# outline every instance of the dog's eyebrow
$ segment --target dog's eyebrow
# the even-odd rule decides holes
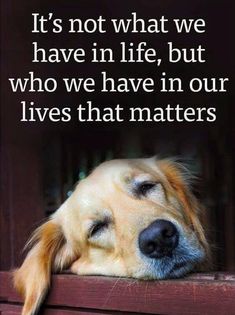
[[[160,182],[156,179],[155,179],[151,176],[138,176],[134,178],[133,177],[132,183],[136,185],[146,182],[154,182],[152,183],[157,182],[155,183]]]
[[[141,181],[141,182],[146,180],[146,181],[150,180],[148,181],[153,181],[154,179],[152,175],[148,173],[144,172],[142,172],[137,174],[133,173],[125,174],[123,178],[125,183],[129,184],[131,182],[137,181]]]

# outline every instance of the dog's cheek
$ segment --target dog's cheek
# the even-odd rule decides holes
[[[94,237],[89,241],[91,250],[94,249],[99,248],[100,250],[109,251],[109,252],[113,250],[115,250],[114,249],[116,245],[116,239],[114,231],[112,228],[106,230],[96,237],[96,236]]]

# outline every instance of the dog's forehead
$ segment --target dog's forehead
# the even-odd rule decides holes
[[[113,198],[118,198],[119,192],[123,193],[125,190],[125,183],[127,183],[129,178],[130,180],[136,175],[150,172],[150,168],[149,163],[151,163],[150,159],[135,159],[131,160],[125,159],[118,160],[113,160],[105,162],[101,164],[87,177],[79,182],[72,196],[71,196],[80,214],[89,214],[91,209],[93,213],[97,210],[109,208],[109,207],[112,202]]]
[[[93,171],[88,178],[91,180],[95,180],[98,178],[104,178],[108,179],[109,177],[114,178],[115,176],[119,176],[124,173],[126,173],[129,171],[133,170],[133,168],[138,168],[139,166],[135,165],[134,160],[130,160],[125,159],[121,160],[117,160],[107,161],[101,164],[96,168]]]
[[[102,178],[100,177],[108,179],[109,177],[114,178],[121,175],[128,174],[128,172],[133,172],[131,173],[140,172],[145,172],[147,173],[152,171],[152,168],[151,168],[154,164],[157,165],[156,161],[152,158],[150,159],[122,159],[107,161],[101,164],[95,169],[93,171],[88,178],[91,179]]]
[[[157,166],[156,160],[152,159],[127,159],[113,160],[105,162],[99,165],[88,177],[83,180],[78,184],[77,191],[79,191],[80,197],[85,196],[92,194],[95,198],[95,195],[101,195],[110,192],[114,189],[116,189],[131,180],[132,178],[141,174],[148,174],[153,177],[157,175],[162,177],[162,174],[160,170]]]
[[[105,186],[109,186],[113,183],[117,183],[124,180],[126,176],[128,176],[131,174],[147,172],[146,168],[148,164],[147,159],[121,159],[115,160],[107,161],[101,164],[92,171],[86,178],[79,182],[76,188],[80,195],[85,195],[88,191],[93,193],[93,195],[98,191],[105,188]]]

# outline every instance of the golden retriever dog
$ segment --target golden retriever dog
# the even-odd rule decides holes
[[[120,277],[131,277],[139,279],[166,279],[180,277],[191,271],[202,269],[209,256],[209,250],[203,229],[198,217],[200,206],[198,202],[191,192],[185,168],[172,160],[149,159],[115,160],[105,162],[99,166],[86,178],[80,181],[72,194],[52,216],[49,220],[36,230],[28,245],[31,249],[22,265],[14,274],[14,280],[16,288],[24,297],[23,315],[32,315],[36,313],[47,292],[50,285],[50,276],[52,272],[59,272],[68,268],[74,273],[80,275],[102,275]]]

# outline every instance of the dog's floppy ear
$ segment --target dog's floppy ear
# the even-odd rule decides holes
[[[177,197],[181,204],[184,209],[188,223],[192,226],[198,236],[198,237],[207,253],[207,259],[210,260],[210,252],[203,228],[200,222],[199,217],[200,212],[203,208],[201,204],[193,194],[190,187],[190,181],[193,177],[185,166],[172,160],[165,159],[159,162],[160,168],[163,172],[167,178],[169,183],[176,193]]]
[[[50,285],[51,271],[59,271],[65,268],[73,262],[75,254],[67,243],[61,225],[54,219],[50,219],[35,231],[27,246],[32,247],[25,259],[21,267],[14,272],[14,283],[16,288],[24,298],[24,305],[22,315],[33,315],[37,314],[38,309],[46,294]]]

